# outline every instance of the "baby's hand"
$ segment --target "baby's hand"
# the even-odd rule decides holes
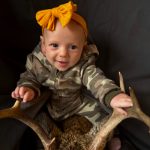
[[[16,88],[11,94],[12,98],[19,99],[17,98],[21,98],[23,101],[24,102],[30,101],[35,98],[35,91],[33,89],[26,87],[22,87],[24,86],[20,87],[16,87]]]
[[[110,101],[110,106],[114,109],[115,109],[122,114],[127,115],[126,108],[134,106],[133,105],[131,98],[131,97],[126,94],[122,93],[119,94],[112,98],[111,103]]]

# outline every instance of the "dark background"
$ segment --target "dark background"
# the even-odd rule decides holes
[[[78,4],[78,11],[87,21],[90,38],[98,47],[100,52],[100,56],[97,62],[97,65],[104,70],[106,76],[114,80],[115,80],[118,85],[118,71],[121,71],[125,79],[126,87],[132,86],[135,91],[142,109],[146,114],[150,115],[150,59],[149,61],[150,53],[150,0],[76,0],[73,1]],[[65,0],[6,0],[1,2],[0,9],[0,70],[1,68],[0,77],[0,108],[4,108],[10,106],[13,102],[10,96],[11,92],[14,88],[21,72],[23,72],[27,54],[31,52],[38,42],[41,31],[35,20],[35,15],[36,11],[41,9],[50,8],[69,1]],[[134,119],[128,119],[119,126],[122,135],[136,147],[136,149],[145,150],[150,150],[150,136],[147,127],[142,123]],[[18,141],[23,133],[20,131],[23,126],[21,123],[10,119],[0,120],[0,149],[7,150],[13,150],[15,141]]]

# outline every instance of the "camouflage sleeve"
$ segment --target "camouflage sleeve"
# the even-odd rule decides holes
[[[113,93],[118,93],[118,90],[120,93],[120,88],[111,80],[107,78],[106,77],[101,69],[97,68],[96,68],[95,64],[95,60],[94,56],[92,57],[86,62],[82,68],[83,69],[82,74],[83,84],[88,88],[86,89],[90,90],[94,97],[99,99],[101,103],[105,105],[105,107],[108,102],[104,102],[106,101],[104,100],[106,95],[115,92]],[[108,95],[106,100],[110,102],[110,100],[108,100]],[[111,94],[111,95],[115,95],[113,94]]]
[[[20,80],[17,82],[17,86],[24,86],[29,87],[35,90],[38,94],[39,96],[40,94],[40,84],[36,79],[36,69],[35,65],[36,67],[35,63],[36,63],[34,59],[34,56],[31,54],[30,53],[27,57],[26,66],[26,71],[20,75]]]

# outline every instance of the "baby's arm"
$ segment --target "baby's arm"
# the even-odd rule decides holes
[[[20,87],[16,87],[16,88],[11,94],[12,97],[16,99],[20,98],[24,101],[22,102],[27,102],[33,100],[35,98],[36,94],[36,92],[32,89],[28,87],[22,86]]]
[[[129,107],[132,107],[133,105],[131,98],[131,97],[124,93],[121,93],[113,97],[110,103],[110,106],[114,109],[118,110],[118,112],[120,112],[122,114],[127,115],[127,113],[125,109]]]

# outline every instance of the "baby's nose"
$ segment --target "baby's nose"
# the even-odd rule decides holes
[[[68,50],[65,48],[61,48],[59,54],[61,57],[65,57],[68,56]]]

